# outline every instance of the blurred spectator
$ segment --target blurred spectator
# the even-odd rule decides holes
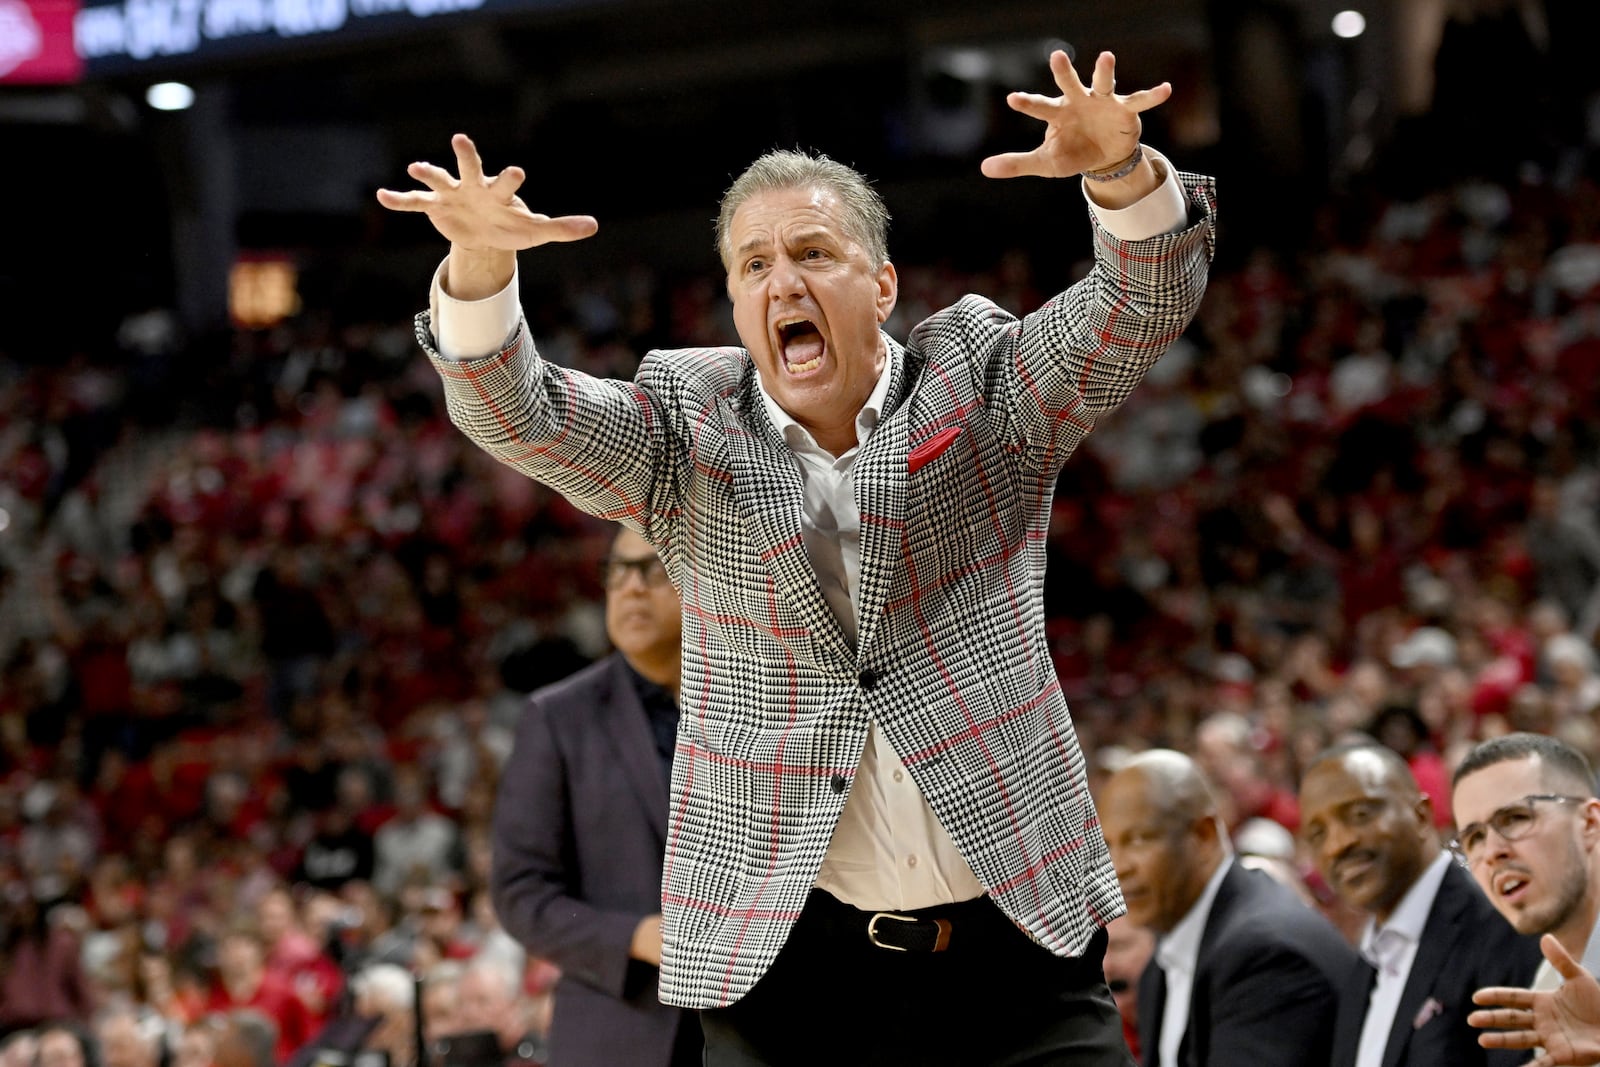
[[[459,1032],[465,1029],[460,1020],[459,1003],[459,982],[465,968],[461,960],[444,960],[434,965],[426,971],[422,985],[421,1005],[424,1039],[430,1046],[439,1037]]]
[[[302,921],[297,903],[287,887],[280,885],[269,890],[256,905],[258,929],[265,951],[264,970],[269,977],[289,987],[305,1008],[308,1028],[315,1029],[327,1020],[343,990],[343,977],[338,963],[325,950],[326,940],[311,933]]]
[[[16,1030],[0,1039],[0,1067],[36,1067],[36,1060],[38,1043],[35,1033],[30,1030]]]
[[[312,553],[291,543],[280,546],[255,580],[252,598],[261,624],[260,648],[268,663],[267,696],[269,709],[278,719],[286,721],[295,703],[315,693],[319,671],[336,644],[330,619],[318,594]]]
[[[416,1063],[415,1018],[415,984],[410,972],[394,963],[375,963],[364,968],[351,978],[352,997],[348,1010],[332,1019],[312,1037],[290,1062],[291,1067],[301,1067],[330,1062],[350,1062],[363,1053],[376,1054],[389,1067],[409,1067]]]
[[[1369,725],[1367,732],[1383,746],[1398,754],[1407,764],[1420,791],[1432,799],[1431,814],[1437,827],[1446,828],[1454,825],[1449,799],[1451,795],[1450,773],[1421,716],[1414,707],[1404,704],[1393,704],[1381,710]]]
[[[95,1041],[82,1026],[76,1023],[57,1020],[44,1024],[35,1031],[37,1042],[37,1067],[101,1067],[101,1059]]]
[[[311,1037],[311,1017],[305,1005],[288,981],[267,971],[265,965],[266,951],[255,927],[240,920],[223,933],[217,947],[216,974],[207,1004],[208,1011],[226,1013],[247,1007],[270,1021],[274,1029],[275,1058],[280,1061],[286,1060]],[[250,1038],[241,1038],[248,1045]]]
[[[320,889],[337,890],[352,881],[371,881],[375,868],[375,847],[372,833],[361,828],[354,813],[345,802],[337,802],[314,816],[316,829],[304,846],[295,873],[295,881]],[[359,773],[347,768],[347,773]]]
[[[420,935],[413,966],[425,969],[442,960],[464,960],[472,957],[478,950],[478,944],[474,936],[475,931],[465,923],[461,903],[455,892],[440,886],[433,886],[423,890],[420,912]]]
[[[355,997],[354,1010],[357,1015],[377,1022],[362,1044],[360,1048],[383,1054],[389,1067],[409,1067],[417,1061],[415,1039],[416,1025],[415,1014],[416,1008],[415,983],[409,972],[395,965],[379,963],[364,970],[354,980]]]
[[[81,961],[79,936],[63,923],[52,921],[52,912],[35,899],[24,882],[9,881],[0,890],[4,895],[3,927],[0,931],[0,1030],[8,1032],[60,1020],[87,1021],[96,1003]]]
[[[1600,534],[1592,515],[1587,516],[1564,505],[1559,483],[1549,477],[1535,477],[1532,483],[1524,535],[1528,554],[1535,566],[1536,592],[1559,602],[1573,619],[1583,617],[1600,579]]]
[[[525,994],[523,973],[499,956],[478,956],[468,961],[458,983],[458,1021],[464,1031],[484,1030],[495,1034],[507,1067],[523,1064],[545,1064],[547,1056],[545,1034],[548,1027],[548,990],[536,1001]]]
[[[98,1014],[95,1024],[95,1034],[101,1053],[103,1067],[161,1067],[166,1058],[165,1039],[165,1025],[159,1016],[130,1006],[112,1006]]]
[[[377,831],[374,842],[376,868],[372,883],[380,892],[392,895],[398,893],[403,883],[415,878],[433,885],[447,884],[459,867],[459,836],[455,825],[446,817],[430,809],[425,772],[415,765],[402,765],[397,771],[394,796],[395,812]]]
[[[173,1054],[171,1067],[214,1067],[218,1029],[209,1021],[195,1021],[183,1027],[177,1041]]]
[[[253,1008],[238,1008],[227,1011],[220,1015],[221,1023],[215,1035],[213,1047],[213,1067],[274,1067],[284,1061],[284,1056],[278,1051],[284,1043],[271,1017]]]
[[[1549,701],[1551,714],[1557,722],[1581,716],[1589,716],[1600,708],[1600,678],[1597,674],[1597,659],[1593,646],[1574,634],[1565,633],[1552,636],[1543,647],[1542,658],[1548,669],[1550,677]]]

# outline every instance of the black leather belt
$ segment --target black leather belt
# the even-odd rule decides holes
[[[878,912],[872,915],[867,926],[867,939],[878,948],[907,952],[943,952],[949,948],[953,926],[950,920],[941,918],[920,919],[906,913]]]
[[[800,922],[829,938],[886,951],[912,953],[938,953],[947,951],[957,942],[971,942],[981,928],[993,926],[1001,916],[987,897],[911,911],[868,911],[856,908],[819,889],[812,892]]]

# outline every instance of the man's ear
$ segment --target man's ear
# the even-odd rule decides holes
[[[898,291],[897,273],[892,263],[886,261],[877,273],[878,295],[876,300],[877,320],[880,324],[886,322],[897,303]]]
[[[1583,824],[1581,831],[1585,847],[1592,851],[1600,848],[1600,799],[1590,797],[1584,801],[1582,806]]]
[[[1431,796],[1425,792],[1420,794],[1413,808],[1413,813],[1418,821],[1420,829],[1432,831],[1434,822],[1434,810]]]
[[[1199,842],[1208,846],[1220,842],[1223,833],[1220,818],[1215,812],[1208,812],[1195,818],[1191,823],[1189,829]]]

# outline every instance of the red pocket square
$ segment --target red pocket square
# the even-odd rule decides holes
[[[913,474],[923,466],[943,453],[962,431],[961,426],[951,426],[926,440],[911,451],[908,457],[908,471]]]

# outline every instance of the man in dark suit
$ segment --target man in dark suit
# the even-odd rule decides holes
[[[1405,761],[1390,749],[1367,742],[1328,749],[1304,773],[1300,792],[1301,834],[1323,879],[1345,903],[1369,916],[1359,939],[1363,960],[1353,965],[1341,988],[1332,1067],[1430,1067],[1434,1065],[1511,1067],[1526,1060],[1525,1052],[1483,1050],[1467,1020],[1474,990],[1487,985],[1527,985],[1540,961],[1535,941],[1517,934],[1440,844],[1434,831],[1432,801],[1420,791]]]
[[[550,1062],[565,1067],[687,1067],[700,1062],[700,1028],[694,1016],[660,1003],[661,889],[671,760],[676,739],[682,606],[654,550],[637,533],[621,528],[603,567],[607,630],[617,653],[533,694],[518,728],[514,749],[501,780],[494,818],[492,887],[496,909],[505,928],[530,951],[561,967],[549,1036]]]
[[[1131,920],[1156,932],[1160,940],[1139,984],[1140,1045],[1146,1067],[1322,1067],[1327,1064],[1338,982],[1356,961],[1355,954],[1331,924],[1271,877],[1236,863],[1209,784],[1189,756],[1158,749],[1135,757],[1109,778],[1097,805]]]

